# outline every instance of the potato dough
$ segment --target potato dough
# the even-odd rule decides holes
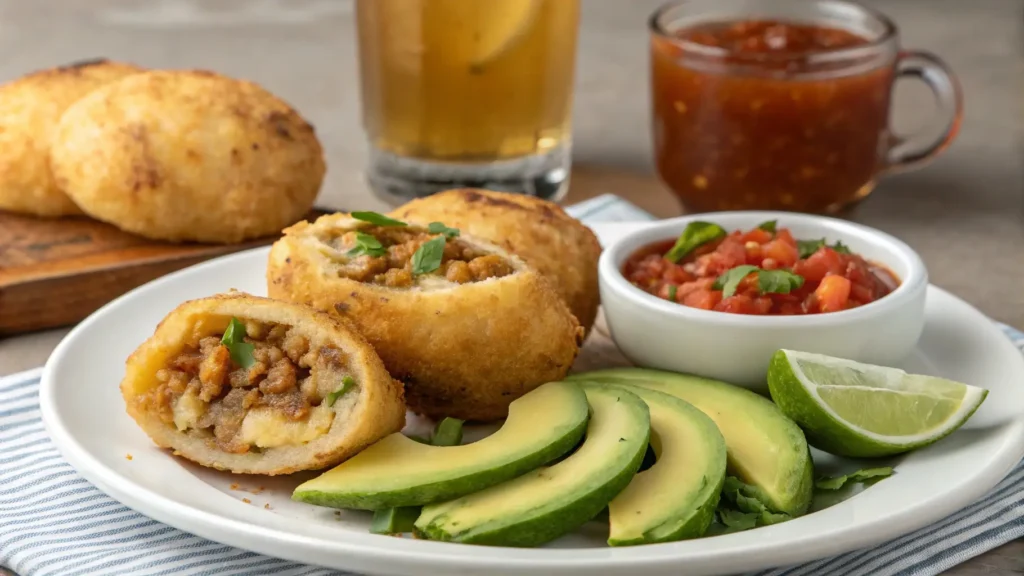
[[[0,209],[40,216],[78,215],[83,213],[56,185],[49,166],[49,148],[60,117],[69,106],[96,88],[142,71],[136,66],[99,59],[79,62],[56,68],[36,72],[0,86]]]
[[[590,229],[564,212],[557,204],[533,197],[479,189],[455,189],[411,201],[392,212],[391,216],[425,225],[433,221],[442,221],[469,234],[495,244],[520,257],[550,280],[585,330],[589,331],[594,322],[599,304],[597,265],[601,250],[598,240]]]
[[[150,71],[98,89],[71,106],[62,116],[51,152],[51,165],[58,184],[87,214],[139,235],[162,240],[232,243],[276,233],[303,216],[313,204],[325,172],[322,150],[312,127],[285,103],[255,84],[201,71]]]
[[[392,375],[406,384],[406,400],[411,410],[436,418],[448,416],[481,422],[505,417],[510,402],[543,383],[562,379],[570,368],[582,338],[582,329],[545,278],[514,256],[495,246],[464,235],[446,243],[443,265],[437,272],[410,277],[410,257],[425,238],[437,238],[416,225],[402,228],[374,226],[340,213],[290,227],[272,249],[267,270],[268,290],[271,297],[309,304],[349,319],[375,347]],[[387,250],[386,256],[349,256],[355,231],[377,237]]]
[[[121,390],[129,413],[155,443],[204,466],[240,473],[275,475],[332,466],[404,426],[405,410],[401,384],[391,378],[371,346],[343,321],[311,308],[235,292],[186,302],[171,312],[158,326],[154,334],[129,357]],[[252,367],[241,367],[221,338],[233,317],[246,325],[246,342],[252,345]],[[345,377],[352,378],[346,392],[330,399],[344,384]]]

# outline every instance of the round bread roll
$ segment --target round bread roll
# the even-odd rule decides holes
[[[533,197],[479,189],[455,189],[412,201],[396,209],[391,216],[425,225],[435,221],[441,221],[466,233],[495,244],[518,256],[550,280],[585,330],[589,332],[595,320],[600,300],[597,267],[601,246],[593,232],[554,203]]]
[[[235,292],[186,302],[171,312],[144,343],[128,358],[125,376],[120,387],[129,413],[158,446],[172,449],[178,455],[202,465],[238,473],[273,475],[324,468],[341,462],[381,438],[402,429],[406,412],[400,383],[393,380],[370,345],[343,321],[311,308]]]
[[[82,211],[57,187],[49,166],[49,151],[60,117],[69,106],[95,89],[144,70],[136,66],[99,59],[80,62],[36,72],[0,86],[0,209],[41,216],[81,215]]]
[[[414,411],[434,418],[453,417],[477,422],[505,418],[510,402],[540,385],[563,378],[576,358],[584,331],[546,279],[520,259],[498,247],[466,235],[449,238],[416,225],[376,225],[339,213],[289,227],[270,252],[267,274],[269,296],[325,309],[352,322],[377,350],[392,376],[405,384],[407,405]],[[420,248],[435,255],[433,269],[415,256]],[[360,253],[361,244],[377,254]]]
[[[51,151],[51,165],[58,184],[87,214],[137,234],[158,240],[233,243],[273,234],[302,217],[312,207],[326,170],[321,148],[312,127],[285,103],[256,84],[201,71],[150,71],[101,88],[73,104],[62,116]]]

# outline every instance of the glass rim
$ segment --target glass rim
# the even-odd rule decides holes
[[[726,48],[697,43],[674,35],[661,24],[660,19],[670,10],[690,4],[692,0],[670,0],[657,8],[648,19],[648,27],[652,34],[681,48],[690,53],[701,56],[718,59],[730,58],[758,62],[782,61],[802,57],[828,61],[859,58],[873,53],[895,40],[898,33],[895,23],[883,13],[873,8],[844,0],[817,0],[807,3],[813,5],[830,4],[861,12],[878,21],[883,27],[882,33],[877,37],[857,46],[834,48],[825,48],[792,52],[761,52],[750,54],[738,54]]]

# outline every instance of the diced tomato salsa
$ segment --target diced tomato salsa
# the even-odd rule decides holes
[[[898,278],[884,266],[870,262],[841,245],[817,241],[798,242],[787,228],[778,228],[773,231],[756,228],[747,232],[735,231],[700,245],[676,262],[665,259],[676,240],[667,240],[649,245],[635,252],[624,265],[623,274],[634,285],[658,297],[696,308],[741,314],[768,315],[796,315],[832,312],[850,309],[870,303],[892,292],[899,284]],[[738,281],[731,295],[723,295],[723,284],[730,276],[729,272],[739,266],[754,266],[764,271],[785,270],[802,278],[802,284],[786,293],[763,291],[758,269],[744,275],[744,268],[733,272]]]

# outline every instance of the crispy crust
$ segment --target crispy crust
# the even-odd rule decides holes
[[[585,330],[589,332],[596,317],[599,301],[597,266],[601,248],[597,238],[591,230],[552,202],[528,196],[477,189],[455,189],[412,201],[390,213],[397,218],[422,224],[438,221],[495,244],[520,257],[551,281]]]
[[[52,170],[59,186],[89,215],[140,235],[161,240],[231,243],[274,234],[302,217],[309,210],[319,190],[325,170],[322,150],[312,127],[289,106],[256,84],[201,71],[151,71],[102,87],[72,105],[62,116],[50,155]]]
[[[463,235],[460,239],[486,252],[503,255],[512,265],[516,272],[504,277],[434,289],[394,289],[337,277],[336,266],[321,250],[320,236],[331,230],[353,230],[366,225],[342,213],[322,217],[313,224],[304,222],[285,230],[285,236],[273,246],[267,267],[268,291],[271,297],[309,304],[349,319],[375,347],[392,375],[405,383],[407,404],[416,412],[436,418],[450,416],[479,422],[506,417],[509,402],[544,383],[561,379],[567,373],[579,349],[584,331],[545,279],[518,258],[491,244]]]
[[[175,454],[205,466],[237,473],[277,475],[332,466],[350,457],[381,438],[403,428],[405,416],[402,385],[391,378],[373,349],[360,335],[338,319],[310,308],[235,292],[186,302],[176,308],[158,325],[153,335],[131,354],[127,361],[126,374],[120,386],[129,413],[157,445],[174,450]],[[180,432],[172,425],[164,423],[156,414],[139,410],[133,399],[157,385],[155,373],[180,351],[185,340],[198,323],[210,334],[223,330],[231,316],[285,324],[302,330],[312,342],[329,344],[342,351],[358,385],[358,395],[350,394],[333,406],[336,416],[328,433],[304,445],[268,448],[259,453],[232,454],[220,451],[201,438]]]
[[[63,112],[76,101],[99,87],[143,71],[137,66],[100,59],[80,62],[36,72],[0,86],[0,209],[46,217],[83,214],[81,210],[57,185],[50,170],[48,156],[54,133]]]

